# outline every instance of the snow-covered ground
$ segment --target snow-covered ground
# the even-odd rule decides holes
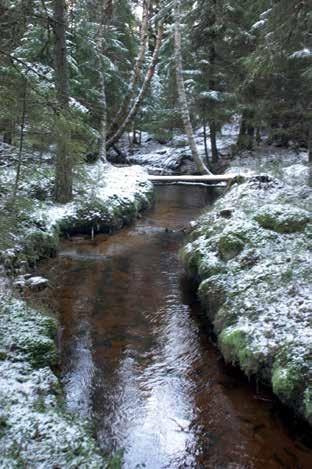
[[[109,232],[119,229],[135,218],[139,211],[150,205],[153,192],[152,184],[147,180],[147,174],[142,167],[136,166],[121,168],[116,168],[110,165],[104,166],[100,161],[91,165],[84,165],[77,168],[74,202],[63,205],[54,204],[52,200],[53,174],[50,165],[43,165],[39,170],[28,164],[23,168],[23,176],[19,190],[19,197],[17,201],[17,213],[15,223],[3,225],[2,243],[0,243],[0,259],[6,267],[16,269],[29,261],[31,263],[46,255],[45,248],[48,255],[57,247],[59,234],[68,234],[83,233],[93,235],[99,232]],[[15,174],[14,168],[3,166],[0,170],[0,184],[2,195],[1,202],[5,218],[5,205],[10,196]]]
[[[182,134],[177,134],[172,140],[165,144],[162,144],[152,139],[149,134],[143,132],[141,145],[134,145],[130,151],[126,142],[123,140],[122,150],[127,156],[126,161],[130,164],[137,164],[143,166],[152,174],[161,174],[165,175],[178,174],[189,174],[196,173],[196,167],[192,161],[191,155],[186,136]],[[221,134],[219,134],[217,142],[220,153],[229,153],[231,145],[235,143],[238,129],[236,123],[223,126]],[[195,132],[195,138],[199,152],[204,159],[205,157],[205,150],[203,133],[203,129],[200,129]],[[207,141],[209,153],[210,151],[210,141],[208,137]]]
[[[140,167],[115,168],[97,163],[77,168],[75,182],[75,197],[73,202],[65,205],[57,205],[52,202],[51,195],[53,171],[47,163],[38,168],[29,159],[22,168],[22,178],[16,202],[16,214],[12,216],[6,207],[11,195],[15,173],[14,168],[9,165],[0,167],[1,211],[1,231],[0,254],[2,272],[0,276],[0,468],[28,467],[39,468],[66,467],[105,468],[106,464],[91,435],[88,423],[65,412],[62,405],[62,391],[58,379],[52,370],[58,360],[55,342],[57,326],[55,320],[40,311],[32,309],[21,299],[17,299],[17,291],[27,288],[45,288],[47,279],[32,276],[26,271],[41,258],[56,253],[60,235],[82,232],[90,236],[99,231],[111,232],[132,221],[139,212],[150,205],[153,197],[153,188],[147,179],[147,173]],[[18,275],[13,282],[14,293],[6,276],[8,272],[14,276]]]
[[[215,206],[198,221],[182,254],[186,266],[190,274],[197,276],[200,281],[199,295],[216,332],[220,349],[226,360],[238,364],[247,375],[256,375],[271,385],[275,394],[286,404],[312,424],[312,257],[311,253],[312,225],[312,210],[311,167],[308,163],[307,152],[297,152],[270,147],[262,147],[254,153],[246,152],[231,162],[228,172],[253,175],[267,171],[269,175],[254,176],[250,179],[237,180],[226,194],[216,202]]]

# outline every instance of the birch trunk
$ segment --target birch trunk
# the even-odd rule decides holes
[[[310,124],[309,134],[308,147],[309,163],[311,163],[312,165],[312,124]]]
[[[58,203],[68,203],[72,198],[73,174],[73,166],[71,156],[69,152],[68,143],[70,139],[70,133],[67,122],[66,117],[69,111],[68,67],[67,61],[66,38],[66,15],[65,0],[54,0],[54,27],[55,47],[54,51],[55,57],[55,79],[56,93],[58,104],[58,111],[56,127],[57,131],[57,146],[56,157],[55,180],[55,198]]]
[[[140,40],[140,44],[139,51],[131,81],[129,85],[129,90],[122,104],[112,125],[111,124],[112,133],[117,131],[119,122],[123,122],[129,110],[130,104],[135,94],[136,86],[139,82],[141,80],[142,72],[148,40],[148,31],[150,10],[151,4],[151,0],[143,0],[143,12],[141,29]]]
[[[100,87],[100,97],[99,102],[101,109],[100,129],[99,150],[99,159],[105,164],[107,164],[107,151],[106,147],[107,131],[107,105],[106,94],[105,77],[103,71],[99,69]],[[101,60],[99,65],[102,66]]]
[[[176,77],[179,101],[185,132],[187,136],[193,159],[197,167],[199,173],[204,174],[211,174],[210,172],[204,163],[200,155],[195,141],[193,129],[190,116],[184,82],[183,73],[182,52],[181,29],[180,22],[181,24],[181,0],[175,0],[174,7],[175,33],[174,32],[175,55]]]
[[[155,72],[156,66],[158,62],[160,48],[162,40],[163,34],[163,23],[161,22],[158,28],[155,47],[152,59],[145,76],[141,89],[128,114],[123,121],[113,136],[108,139],[107,143],[107,147],[108,147],[117,142],[125,131],[129,123],[135,118],[145,96],[152,78]]]
[[[103,68],[102,55],[106,52],[103,43],[105,36],[106,27],[108,24],[108,18],[112,9],[111,0],[101,0],[99,11],[99,15],[100,21],[97,33],[96,41],[96,48],[95,52],[98,64],[99,82],[99,101],[101,116],[100,114],[99,143],[99,158],[104,164],[108,164],[107,157],[107,149],[106,145],[107,135],[107,109],[106,86],[105,76]]]

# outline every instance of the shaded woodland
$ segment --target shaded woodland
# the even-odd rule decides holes
[[[310,2],[293,0],[204,0],[192,1],[144,0],[140,1],[120,0],[2,0],[0,8],[1,43],[0,52],[0,134],[3,142],[44,152],[52,148],[55,153],[55,199],[61,203],[72,199],[72,176],[75,165],[86,153],[95,152],[105,164],[109,151],[122,154],[119,143],[125,133],[129,131],[135,144],[143,131],[166,143],[178,129],[185,132],[199,173],[214,171],[219,158],[217,137],[223,126],[235,117],[240,119],[240,130],[232,150],[252,149],[264,138],[270,143],[280,146],[309,147],[311,159],[312,67],[312,15]],[[204,159],[198,153],[192,131],[203,126],[205,139],[211,140]],[[20,169],[17,162],[17,179],[13,193],[17,191]]]

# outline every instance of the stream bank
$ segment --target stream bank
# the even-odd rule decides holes
[[[24,177],[17,201],[17,213],[15,221],[6,217],[6,204],[11,190],[14,173],[10,168],[1,168],[2,209],[1,232],[1,260],[2,264],[0,322],[0,467],[9,469],[17,467],[59,467],[74,468],[78,467],[99,468],[106,467],[106,463],[92,435],[90,421],[68,413],[64,408],[64,397],[58,374],[59,355],[56,346],[58,324],[43,301],[41,308],[31,308],[17,293],[25,290],[47,288],[41,277],[33,277],[27,272],[35,267],[39,260],[56,254],[61,238],[78,232],[92,234],[99,232],[112,233],[133,221],[143,209],[150,207],[153,197],[153,187],[147,180],[145,171],[137,167],[122,169],[101,166],[97,164],[81,168],[75,186],[75,201],[69,204],[58,206],[49,201],[52,184],[52,171],[48,165],[36,171],[29,163],[23,170]]]
[[[275,395],[298,415],[312,425],[312,327],[311,323],[312,301],[311,288],[312,280],[311,269],[312,191],[309,184],[311,169],[307,163],[305,154],[276,150],[271,147],[232,162],[230,170],[251,175],[249,180],[238,178],[224,197],[218,200],[212,210],[202,216],[190,236],[189,242],[182,251],[182,258],[190,276],[196,278],[199,283],[198,293],[202,304],[218,338],[218,345],[226,361],[240,366],[247,376],[254,376],[271,386]],[[265,170],[279,178],[266,174],[255,176]]]
[[[270,468],[291,467],[310,468],[312,459],[311,450],[282,418],[273,396],[267,389],[251,387],[232,367],[226,365],[212,343],[190,281],[186,277],[177,253],[185,241],[184,228],[212,204],[218,194],[204,187],[169,186],[156,188],[156,205],[133,225],[109,237],[100,234],[93,242],[81,239],[63,242],[58,258],[40,264],[39,275],[49,276],[51,287],[49,296],[59,314],[63,332],[60,340],[62,363],[61,372],[68,410],[93,419],[98,443],[107,455],[121,449],[124,468],[145,467],[156,469],[189,467],[194,468]],[[46,293],[38,292],[38,301],[46,301]]]

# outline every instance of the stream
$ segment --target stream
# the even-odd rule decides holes
[[[185,276],[177,253],[184,240],[183,228],[192,220],[196,219],[204,207],[212,203],[216,196],[212,190],[201,187],[167,186],[156,188],[156,206],[133,225],[112,236],[99,235],[94,242],[81,239],[63,242],[58,258],[42,263],[39,269],[41,275],[48,276],[53,287],[50,292],[62,324],[60,347],[62,359],[61,371],[68,410],[92,418],[100,447],[108,454],[123,449],[124,468],[225,468],[312,468],[312,450],[306,446],[304,437],[284,418],[270,391],[249,384],[239,371],[225,365],[211,339],[192,286]]]

